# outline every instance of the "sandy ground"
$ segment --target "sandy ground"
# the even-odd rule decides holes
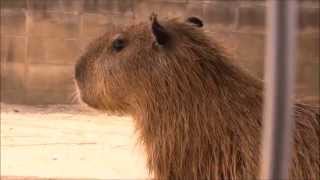
[[[22,179],[22,177],[30,177],[27,179],[34,179],[34,177],[47,178],[55,178],[64,179],[68,178],[77,179],[145,179],[148,177],[145,165],[145,157],[141,147],[137,145],[133,127],[133,121],[128,117],[122,117],[110,116],[89,110],[84,109],[78,106],[66,106],[62,105],[35,107],[21,106],[1,104],[1,179]]]

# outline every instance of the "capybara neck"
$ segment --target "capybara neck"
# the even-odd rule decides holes
[[[205,174],[207,179],[226,177],[234,177],[238,174],[247,174],[246,171],[256,172],[259,161],[252,161],[259,153],[259,148],[249,148],[258,146],[260,138],[262,99],[262,83],[230,63],[231,61],[219,48],[204,45],[196,48],[191,52],[177,52],[176,56],[179,57],[179,66],[154,81],[150,81],[143,94],[136,114],[137,128],[140,132],[142,142],[146,145],[149,157],[149,166],[154,170],[155,176],[161,179],[197,179]],[[203,62],[198,64],[186,64],[191,58]],[[229,164],[234,161],[243,165]]]

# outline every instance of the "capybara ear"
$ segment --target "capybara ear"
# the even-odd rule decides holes
[[[186,22],[192,24],[192,25],[200,28],[201,27],[203,27],[203,23],[202,20],[197,17],[190,17],[188,18],[187,18]]]
[[[152,32],[155,38],[156,42],[160,45],[165,45],[169,40],[169,34],[165,28],[161,25],[159,23],[157,19],[157,15],[154,13],[152,13],[150,17],[151,22],[151,26]]]

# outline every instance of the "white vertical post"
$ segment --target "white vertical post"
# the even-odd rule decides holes
[[[265,65],[266,65],[265,76],[266,87],[264,113],[262,151],[260,178],[269,180],[288,179],[289,165],[291,157],[291,147],[293,139],[293,129],[294,125],[293,110],[293,98],[295,59],[296,38],[297,4],[296,0],[268,0],[267,22],[267,47]]]

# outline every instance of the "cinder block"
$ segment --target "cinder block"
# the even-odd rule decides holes
[[[318,95],[314,95],[316,96],[307,96],[297,97],[298,102],[300,102],[306,104],[315,106],[319,106],[320,104],[320,96]]]
[[[159,14],[165,17],[183,17],[185,16],[185,12],[187,4],[186,3],[178,2],[161,2],[160,5],[160,12]]]
[[[119,12],[119,4],[123,3],[121,2],[123,1],[114,0],[110,0],[106,1],[102,0],[98,0],[95,5],[95,9],[94,13],[106,13],[111,15],[114,14],[118,14]],[[87,2],[91,2],[91,4],[95,4],[92,2],[95,0],[92,0]],[[126,1],[123,2],[126,3]]]
[[[237,2],[229,1],[216,1],[214,2],[210,2],[204,3],[204,17],[207,23],[208,23],[214,26],[219,25],[225,26],[227,27],[232,25],[235,23],[236,9]]]
[[[120,0],[122,1],[116,0],[85,0],[83,4],[83,9],[85,13],[100,13],[115,14],[124,13],[130,9],[133,2],[132,0]]]
[[[28,2],[28,10],[31,11],[61,11],[63,9],[62,5],[61,0],[27,0]]]
[[[300,96],[320,96],[320,78],[319,74],[320,70],[320,62],[316,62],[308,64],[303,64],[303,66],[297,66],[298,71],[296,76],[297,84],[303,87],[303,90],[298,93],[297,95]]]
[[[99,0],[85,0],[83,6],[84,13],[85,12],[94,13],[98,13],[97,12],[99,8]],[[105,1],[106,4],[112,1]]]
[[[120,0],[122,1],[116,0],[112,0],[104,1],[106,0],[101,0],[95,1],[97,2],[91,0],[86,3],[91,3],[93,7],[92,6],[93,13],[98,13],[115,14],[120,14],[124,16],[131,15],[132,15],[133,12],[132,11],[134,5],[134,1],[130,0]],[[88,12],[90,12],[89,10]]]
[[[158,14],[159,14],[160,10],[159,5],[159,3],[150,3],[149,1],[141,0],[135,2],[134,10],[135,22],[147,21],[148,20],[151,13],[154,12]]]
[[[26,84],[26,88],[28,89],[28,93],[31,90],[48,91],[46,90],[55,91],[64,91],[71,90],[75,87],[73,87],[73,82],[74,66],[69,65],[69,66],[54,65],[42,64],[33,64],[29,65]]]
[[[0,3],[1,10],[4,9],[26,9],[27,7],[27,3],[26,1],[28,0],[1,0]]]
[[[136,1],[134,8],[135,21],[139,22],[141,21],[145,21],[149,20],[150,15],[154,12],[158,14],[160,18],[161,17],[184,17],[186,9],[187,3],[183,2],[177,2],[173,1],[173,2],[158,1],[154,1],[140,0],[141,1]]]
[[[319,48],[320,50],[320,35],[317,33],[313,33],[311,34],[304,34],[306,35],[301,34],[297,40],[298,48],[297,54],[298,60],[299,62],[306,63],[311,64],[309,63],[319,62],[320,57],[320,53]]]
[[[69,64],[73,65],[76,60],[80,55],[81,45],[80,40],[71,40],[55,38],[47,38],[45,40],[47,44],[47,61],[48,63],[59,64],[67,65]]]
[[[186,11],[185,15],[189,17],[190,16],[195,16],[201,18],[205,17],[204,16],[204,11],[203,2],[195,1],[189,1],[191,2],[187,3],[186,7]],[[205,26],[207,22],[204,22]]]
[[[116,1],[119,3],[117,3],[118,7],[117,9],[120,14],[127,14],[131,15],[134,5],[134,1],[130,0],[124,0],[120,1]]]
[[[320,31],[320,8],[316,6],[314,8],[306,7],[301,7],[300,5],[299,11],[300,9],[299,16],[299,28],[301,31],[306,30],[315,30]]]
[[[48,38],[36,37],[30,37],[28,40],[28,50],[27,54],[28,62],[31,63],[46,63],[47,61],[47,46],[46,39]]]
[[[6,63],[4,64],[0,64],[5,67],[1,67],[2,72],[1,73],[1,90],[12,90],[17,89],[15,90],[24,89],[25,85],[26,78],[26,68],[24,63]]]
[[[254,75],[261,78],[263,77],[264,64],[265,44],[265,36],[257,34],[256,35],[250,34],[237,33],[225,32],[214,32],[209,35],[214,39],[216,39],[217,43],[225,48],[227,53],[231,55],[235,61],[234,62]]]
[[[72,13],[80,13],[83,11],[84,5],[84,0],[28,0],[29,2],[29,10],[36,11],[52,11]]]
[[[26,18],[25,11],[21,9],[12,9],[8,10],[4,9],[1,8],[1,35],[21,36],[22,36],[26,34]]]
[[[45,105],[52,104],[73,104],[76,102],[72,101],[72,97],[73,91],[69,91],[65,90],[61,91],[47,90],[32,90],[28,89],[25,94],[26,94],[25,100],[25,104],[30,105],[42,105],[47,104]]]
[[[64,12],[69,12],[82,13],[85,6],[84,7],[84,2],[88,1],[86,0],[61,0],[61,5]]]
[[[264,6],[249,6],[247,7],[240,7],[239,10],[239,17],[237,25],[238,23],[238,28],[243,29],[257,29],[263,31],[265,30],[266,24],[266,7]]]
[[[312,35],[302,35],[298,38],[298,42],[297,58],[296,66],[297,68],[297,73],[296,78],[297,84],[304,87],[304,90],[300,92],[302,96],[303,95],[319,95],[319,89],[320,75],[319,77],[320,69],[320,51],[319,53],[320,45],[320,38],[319,34],[315,33]]]
[[[26,93],[25,89],[5,89],[1,88],[1,97],[0,101],[9,104],[25,104],[26,102]]]
[[[129,25],[134,23],[134,19],[133,16],[127,16],[117,15],[113,15],[112,18],[112,24],[117,25]]]
[[[85,13],[99,13],[116,14],[120,14],[125,15],[129,12],[133,13],[132,12],[132,10],[134,2],[135,1],[129,0],[120,0],[122,1],[116,0],[85,0],[83,4],[83,9]]]
[[[0,79],[5,76],[6,71],[6,67],[4,66],[6,66],[6,62],[1,59],[0,64],[0,76],[1,78]]]
[[[81,37],[89,38],[92,37],[96,37],[100,35],[110,28],[113,28],[112,20],[112,16],[108,15],[110,16],[99,14],[84,14],[82,17]]]
[[[1,40],[1,47],[0,45],[1,53],[1,61],[10,62],[25,62],[26,58],[26,39],[27,38],[23,37],[5,36],[5,35],[0,38]]]
[[[28,24],[29,28],[29,35],[31,36],[46,37],[58,37],[70,39],[79,37],[80,29],[80,15],[69,13],[46,12],[37,11],[33,11],[30,17],[30,23]]]
[[[75,60],[76,60],[80,53],[81,45],[80,41],[78,39],[72,40],[58,38],[36,37],[31,37],[33,38],[29,38],[28,51],[28,61],[31,63],[38,63],[47,64],[45,63],[54,64],[58,64],[63,65],[74,64]]]

